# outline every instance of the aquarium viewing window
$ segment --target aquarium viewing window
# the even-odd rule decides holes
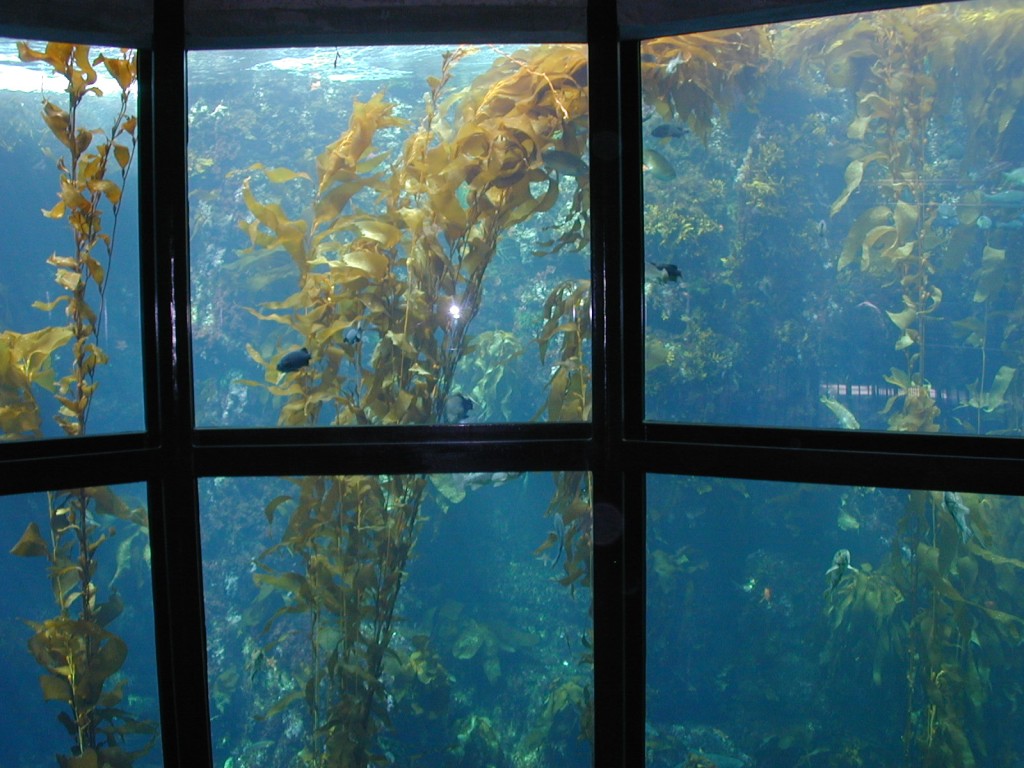
[[[138,253],[139,245],[136,157],[137,131],[135,51],[0,40],[0,108],[5,114],[3,193],[7,209],[3,249],[0,254],[0,435],[5,441],[143,430]]]
[[[652,419],[714,423],[1017,436],[1021,430],[1019,248],[1024,236],[1024,170],[1015,85],[1022,63],[1020,14],[969,2],[648,40],[642,44],[647,416]],[[684,398],[664,397],[666,389],[686,391]]]
[[[0,729],[0,765],[87,768],[422,765],[719,767],[1016,765],[1024,754],[1018,678],[1024,650],[1020,361],[1024,4],[1000,0],[878,10],[879,2],[824,3],[500,0],[469,2],[363,0],[54,0],[5,8],[0,24],[0,183],[6,191],[0,252],[0,648],[2,689],[13,703]]]
[[[209,675],[215,765],[234,758],[247,764],[288,765],[292,755],[328,755],[332,764],[382,759],[401,766],[416,760],[459,767],[501,762],[516,754],[543,764],[587,766],[591,761],[592,722],[589,718],[592,690],[588,507],[548,506],[554,489],[548,476],[511,472],[434,475],[213,479],[200,483]],[[451,551],[467,551],[460,568],[451,568]],[[251,505],[257,515],[231,514],[241,504]],[[585,492],[589,479],[571,478]]]
[[[315,426],[485,423],[589,420],[590,338],[588,110],[586,46],[428,46],[207,51],[189,53],[189,178],[193,352],[198,426]]]
[[[66,761],[90,752],[108,761],[127,760],[142,765],[162,765],[157,688],[148,517],[140,495],[142,485],[94,487],[1,497],[0,507],[5,535],[11,534],[11,545],[0,560],[0,578],[7,587],[0,598],[0,652],[5,660],[0,676],[9,723],[5,725],[2,752],[5,765],[30,765],[58,755]]]
[[[702,754],[717,765],[796,765],[809,754],[824,765],[981,765],[986,754],[1016,754],[1024,747],[1015,706],[1019,693],[1024,606],[1020,589],[1022,522],[1022,498],[987,494],[763,482],[654,475],[648,477],[647,564],[647,699],[648,767],[675,766],[681,755]]]

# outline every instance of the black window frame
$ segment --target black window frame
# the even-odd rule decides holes
[[[165,766],[212,767],[197,482],[200,477],[304,474],[588,470],[594,474],[595,767],[643,766],[645,711],[645,476],[655,473],[925,489],[943,488],[1024,496],[1024,449],[1017,439],[650,423],[644,420],[643,237],[640,106],[639,39],[622,39],[614,15],[600,0],[591,0],[588,21],[591,108],[593,332],[593,421],[589,424],[468,425],[398,428],[196,430],[194,423],[190,338],[187,181],[186,27],[179,3],[154,3],[154,41],[139,54],[139,191],[146,432],[0,445],[0,495],[65,486],[147,482]],[[779,2],[724,14],[717,3],[695,4],[686,22],[632,32],[637,38],[914,4],[854,2]],[[274,45],[302,44],[285,38]]]

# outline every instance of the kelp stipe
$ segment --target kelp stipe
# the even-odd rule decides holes
[[[247,265],[284,251],[297,271],[297,292],[251,312],[295,331],[295,346],[308,349],[313,364],[282,376],[277,366],[284,350],[267,359],[250,345],[248,354],[267,371],[264,382],[245,382],[285,398],[278,422],[283,425],[395,425],[452,422],[450,400],[459,363],[479,372],[473,355],[494,352],[469,335],[483,299],[486,273],[507,230],[553,208],[559,198],[561,174],[549,151],[572,154],[576,189],[565,216],[543,247],[549,251],[586,247],[589,236],[589,195],[581,156],[587,144],[586,52],[582,46],[545,46],[511,55],[499,52],[497,62],[465,91],[449,93],[452,70],[470,49],[445,53],[439,77],[430,77],[422,120],[397,154],[373,147],[378,130],[406,126],[382,94],[354,104],[348,128],[317,157],[315,174],[254,164],[247,171],[274,185],[303,186],[310,213],[291,219],[281,204],[260,202],[251,177],[243,180],[242,193],[251,218],[240,223],[252,245],[241,261]],[[360,767],[380,758],[377,737],[389,723],[383,681],[387,660],[395,677],[414,677],[443,697],[448,677],[426,645],[408,654],[392,648],[396,603],[416,536],[427,481],[422,475],[294,478],[295,493],[274,498],[264,509],[269,521],[288,511],[283,539],[263,552],[255,579],[264,598],[276,593],[283,603],[264,626],[268,650],[295,644],[294,623],[300,616],[308,661],[290,667],[293,683],[262,715],[269,718],[301,703],[306,713],[305,744],[299,755],[302,765]],[[539,352],[558,349],[545,410],[551,420],[584,420],[590,412],[590,376],[585,357],[590,335],[589,284],[570,281],[557,286],[546,304]],[[566,526],[572,571],[565,583],[577,583],[589,569],[589,507],[575,483],[565,494],[577,522]],[[501,380],[491,370],[472,386],[487,388]],[[296,571],[279,565],[280,557],[300,561]]]
[[[58,720],[74,741],[70,755],[57,755],[57,763],[64,768],[98,768],[105,765],[127,768],[153,747],[156,736],[156,723],[135,717],[127,709],[127,678],[117,679],[128,653],[128,643],[108,628],[126,607],[114,588],[101,603],[101,588],[95,577],[100,561],[97,554],[117,531],[114,526],[103,526],[96,522],[101,514],[118,519],[144,530],[148,527],[145,509],[129,507],[106,486],[48,493],[49,532],[46,540],[36,523],[31,523],[10,553],[24,557],[45,557],[58,615],[40,622],[27,621],[35,633],[28,642],[29,651],[45,672],[39,679],[44,699],[68,706],[58,714]],[[147,736],[141,745],[127,749],[129,738]]]
[[[67,221],[75,245],[71,256],[54,253],[47,260],[63,293],[51,302],[34,302],[33,307],[49,312],[63,305],[68,323],[24,334],[5,331],[0,346],[5,383],[19,394],[14,405],[5,399],[2,425],[7,438],[42,435],[35,383],[52,392],[60,406],[55,418],[63,433],[72,437],[85,434],[99,367],[109,360],[98,343],[123,189],[134,156],[136,118],[127,114],[136,77],[135,54],[123,50],[121,57],[98,56],[90,61],[90,46],[50,43],[40,52],[20,42],[17,49],[23,62],[43,61],[67,80],[68,109],[44,99],[42,119],[67,152],[57,163],[59,174],[58,204],[42,213],[47,218]],[[107,487],[95,487],[48,493],[47,534],[33,521],[10,552],[21,557],[44,557],[58,615],[40,622],[27,622],[34,631],[27,646],[45,673],[39,678],[44,700],[66,704],[57,719],[71,737],[70,754],[56,756],[61,768],[128,768],[155,744],[156,723],[132,716],[124,706],[127,680],[115,680],[128,654],[128,644],[109,628],[125,607],[114,589],[104,600],[96,576],[104,546],[117,532],[116,527],[99,525],[100,516],[113,517],[144,531],[148,525],[144,509],[131,509]],[[120,107],[109,130],[82,127],[79,109],[86,95],[101,96],[95,68],[101,62],[120,89]],[[53,352],[71,342],[69,371],[58,379],[52,361]],[[103,200],[109,205],[113,225],[103,228]],[[99,296],[99,307],[89,303],[90,286]],[[146,737],[141,744],[129,750],[128,739]],[[108,172],[117,173],[118,181],[107,178]]]

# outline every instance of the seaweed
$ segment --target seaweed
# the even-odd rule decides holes
[[[382,92],[354,104],[347,129],[317,157],[314,173],[253,164],[240,188],[250,217],[240,223],[252,245],[239,261],[247,267],[287,253],[298,285],[291,295],[250,310],[257,318],[288,327],[311,355],[311,364],[282,374],[277,365],[284,353],[266,357],[250,345],[248,354],[265,369],[265,380],[244,382],[282,398],[280,425],[390,425],[443,423],[458,371],[481,372],[472,392],[497,393],[503,367],[522,350],[503,333],[469,334],[482,302],[487,271],[507,230],[553,208],[561,193],[561,170],[545,165],[544,152],[572,153],[578,161],[586,146],[586,50],[577,46],[545,46],[516,54],[499,53],[494,65],[465,91],[449,92],[452,70],[469,51],[461,48],[444,55],[439,77],[430,77],[422,120],[400,148],[382,148],[381,131],[406,127]],[[275,497],[264,509],[269,522],[286,515],[283,537],[260,555],[255,580],[264,599],[275,595],[278,607],[264,625],[265,653],[292,646],[297,625],[306,646],[305,660],[291,666],[279,698],[261,714],[269,718],[301,705],[307,722],[299,761],[305,765],[362,766],[382,758],[379,738],[390,722],[384,676],[399,652],[392,649],[398,597],[418,532],[427,479],[425,475],[294,477],[295,493]],[[550,347],[558,350],[544,410],[551,421],[589,419],[589,283],[580,281],[560,284],[550,294],[539,341],[542,360]],[[568,215],[557,226],[548,250],[585,247],[588,238],[586,181],[577,177]],[[589,502],[575,494],[566,582],[572,585],[589,574]],[[428,699],[441,708],[447,676],[425,644],[405,656],[396,675],[412,674],[425,686],[439,688]],[[467,722],[461,743],[466,754],[494,751],[485,720]],[[306,200],[307,215],[293,218],[280,202],[261,202],[259,197],[277,187],[285,198]],[[471,655],[472,634],[458,652]],[[501,673],[491,662],[487,676]]]
[[[65,436],[85,435],[100,368],[109,361],[99,344],[99,330],[113,258],[123,188],[134,156],[136,119],[127,113],[136,76],[135,54],[124,49],[119,57],[100,55],[90,60],[90,46],[48,42],[42,51],[20,42],[18,48],[22,62],[43,61],[67,80],[68,109],[44,99],[42,119],[67,152],[57,163],[59,202],[43,214],[46,218],[66,221],[73,237],[73,255],[52,254],[46,262],[55,268],[55,281],[63,292],[52,302],[35,302],[32,306],[48,312],[63,304],[68,323],[21,334],[6,330],[0,338],[0,370],[4,383],[1,425],[6,439],[43,436],[36,386],[51,393],[60,406],[55,418]],[[118,676],[130,648],[110,627],[126,607],[115,589],[104,599],[95,577],[106,545],[117,532],[115,525],[101,525],[101,518],[114,518],[135,528],[131,538],[148,527],[145,509],[130,507],[108,487],[88,487],[48,493],[46,535],[36,522],[31,522],[10,552],[20,557],[44,557],[57,614],[49,619],[27,622],[34,633],[28,643],[29,651],[45,673],[39,678],[43,699],[65,705],[57,719],[73,741],[68,755],[57,754],[57,763],[64,768],[94,768],[105,765],[127,768],[155,745],[157,724],[132,715],[125,701],[127,680]],[[85,96],[103,96],[95,84],[100,63],[115,80],[120,92],[120,109],[107,130],[85,128],[79,109]],[[54,356],[66,344],[72,344],[67,372],[59,376]],[[112,225],[104,226],[104,201],[109,206]],[[131,750],[127,745],[137,737],[149,737]],[[98,294],[99,307],[89,302],[91,292]]]

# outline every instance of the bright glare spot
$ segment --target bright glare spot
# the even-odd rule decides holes
[[[453,303],[449,309],[449,314],[452,318],[458,320],[461,316],[461,309],[458,305]]]

